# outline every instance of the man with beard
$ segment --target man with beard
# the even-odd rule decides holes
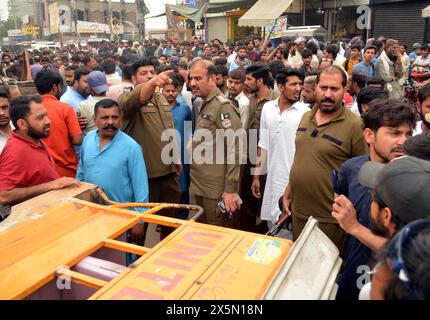
[[[229,73],[230,72],[237,68],[245,68],[251,64],[252,63],[246,56],[247,52],[246,51],[246,47],[242,46],[239,46],[237,49],[237,55],[234,61],[230,63],[229,69]]]
[[[88,76],[91,71],[83,67],[76,68],[76,67],[72,65],[66,69],[66,83],[68,87],[67,91],[61,96],[60,101],[71,105],[76,113],[79,103],[85,100],[90,96],[91,90],[88,84]],[[77,69],[72,72],[72,66]]]
[[[384,89],[389,93],[390,98],[395,99],[400,99],[403,95],[401,86],[398,80],[402,77],[404,71],[402,65],[401,56],[399,52],[399,44],[397,40],[392,39],[388,39],[386,42],[385,49],[380,56],[376,61],[375,66],[376,76],[380,77],[385,81],[385,85]]]
[[[253,196],[251,188],[253,182],[254,166],[257,162],[257,155],[255,152],[255,145],[258,145],[258,135],[260,127],[260,119],[263,105],[268,102],[277,99],[278,95],[269,87],[270,79],[270,68],[262,63],[255,63],[245,69],[246,78],[245,79],[245,90],[250,93],[249,100],[249,120],[246,128],[248,136],[247,161],[241,168],[241,193],[240,195],[243,200],[243,204],[239,215],[238,228],[248,231],[256,232],[256,220],[260,213],[262,198],[257,198]],[[265,175],[260,176],[260,190],[264,190],[265,182]],[[264,229],[267,229],[264,223]]]
[[[215,79],[216,68],[214,64],[205,60],[196,60],[190,66],[190,85],[193,95],[202,98],[204,102],[200,110],[192,143],[191,182],[190,192],[195,195],[196,204],[204,208],[204,213],[201,222],[226,227],[232,225],[232,219],[240,207],[240,202],[238,194],[239,188],[240,168],[239,161],[240,139],[237,130],[242,130],[238,111],[227,98],[222,95],[216,86]],[[222,212],[218,205],[223,200],[226,212]],[[229,135],[234,135],[233,140]]]
[[[251,188],[253,196],[261,199],[260,180],[260,174],[265,174],[261,170],[268,172],[261,211],[261,220],[267,221],[268,227],[271,228],[278,218],[281,213],[279,209],[278,202],[288,184],[289,174],[293,160],[295,151],[295,137],[298,126],[304,113],[310,110],[307,105],[299,101],[303,80],[303,74],[295,69],[285,69],[279,71],[276,77],[276,81],[281,94],[279,98],[268,102],[264,105],[261,116],[260,137],[258,145],[261,151],[260,159],[260,163],[256,170]]]
[[[149,183],[149,202],[179,203],[181,195],[179,183],[179,177],[181,170],[180,159],[175,159],[174,164],[168,159],[162,160],[162,152],[165,147],[171,145],[172,140],[166,141],[161,139],[164,130],[173,129],[174,125],[171,108],[163,95],[156,92],[156,88],[171,82],[170,76],[174,71],[168,70],[156,75],[154,62],[149,58],[143,58],[133,63],[132,67],[133,71],[132,79],[135,86],[120,96],[118,100],[122,114],[122,130],[133,138],[142,148],[145,155],[145,162],[148,173]],[[136,243],[143,244],[147,225],[139,225],[140,230],[135,229],[132,235]],[[161,239],[167,236],[173,229],[162,226],[161,231]],[[160,211],[160,214],[174,216],[175,210],[168,209]],[[175,149],[173,154],[179,154]]]
[[[227,85],[228,79],[228,75],[229,71],[228,70],[225,66],[221,65],[216,65],[216,84],[221,93],[225,95],[227,94],[227,89],[228,89]]]
[[[54,160],[51,156],[45,144],[41,139],[49,136],[50,132],[50,122],[47,111],[43,105],[41,97],[37,96],[20,96],[11,101],[10,116],[13,124],[15,128],[0,156],[0,204],[5,206],[8,205],[13,205],[52,190],[56,190],[71,186],[77,186],[80,184],[76,180],[68,177],[60,177],[55,168]]]
[[[55,162],[57,172],[61,176],[75,177],[78,164],[78,159],[73,149],[73,146],[79,146],[82,142],[82,134],[76,114],[71,106],[58,100],[61,90],[62,79],[60,75],[54,71],[48,70],[43,70],[39,72],[34,80],[37,90],[42,97],[42,102],[48,113],[52,130],[51,134],[43,140],[46,144]]]
[[[242,128],[246,129],[248,125],[249,113],[249,100],[244,93],[244,89],[245,85],[244,85],[246,77],[244,70],[242,68],[238,68],[229,73],[228,83],[229,99],[237,101],[239,113],[240,113],[240,117],[242,124]]]
[[[308,76],[305,78],[301,96],[303,102],[312,106],[316,103],[315,96],[315,89],[317,82],[317,77],[316,75],[314,76]]]
[[[430,116],[429,118],[430,112],[430,84],[427,84],[418,90],[418,102],[416,103],[416,107],[421,119],[422,120],[417,123],[414,134],[418,134],[422,132],[424,133],[430,131]]]
[[[9,108],[10,110],[10,96],[7,88],[3,86],[4,87],[0,87],[0,155],[2,151],[8,140],[11,135],[13,129],[10,123]]]
[[[139,202],[143,203],[148,202],[148,179],[145,164],[141,147],[130,137],[120,130],[121,124],[121,112],[117,102],[111,99],[103,99],[96,103],[94,109],[94,122],[97,126],[97,130],[93,130],[85,136],[81,149],[81,156],[78,169],[76,176],[78,180],[94,184],[102,188],[105,193],[111,200],[122,203],[131,202]]]
[[[371,190],[361,185],[358,181],[358,173],[363,165],[369,160],[375,162],[385,164],[400,156],[404,156],[403,144],[411,137],[417,116],[416,112],[407,104],[399,100],[377,99],[370,103],[369,108],[363,115],[364,136],[369,146],[369,155],[354,157],[343,164],[334,182],[335,197],[332,214],[347,233],[345,245],[346,251],[342,270],[337,281],[338,285],[337,299],[357,300],[359,292],[357,285],[357,280],[360,275],[357,271],[359,266],[368,263],[372,253],[379,244],[380,238],[369,236],[370,219],[369,215],[371,202]],[[351,206],[355,209],[354,216],[343,214],[342,209]],[[365,231],[359,235],[355,232],[359,223]],[[366,233],[369,240],[361,240]]]
[[[430,186],[430,162],[410,156],[397,158],[386,165],[370,161],[365,163],[358,173],[358,182],[363,186],[372,190],[371,194],[372,200],[370,207],[370,230],[366,228],[358,223],[354,223],[352,230],[358,239],[362,241],[375,252],[380,251],[386,243],[388,239],[391,239],[409,223],[421,219],[429,217],[430,198],[428,194]],[[354,207],[349,203],[345,203],[341,200],[333,206],[333,211],[335,215],[342,216],[347,216],[349,220],[353,220],[356,214]],[[361,287],[364,283],[356,283]]]
[[[333,199],[332,170],[337,171],[346,160],[361,155],[367,154],[368,150],[361,126],[361,119],[348,110],[343,103],[343,98],[347,81],[347,76],[339,66],[331,66],[321,70],[317,77],[316,98],[316,105],[303,116],[297,131],[296,142],[296,150],[292,167],[291,167],[289,184],[284,193],[283,204],[286,214],[292,214],[293,236],[293,241],[297,240],[310,216],[312,216],[318,220],[320,228],[342,252],[345,234],[335,219],[331,215]]]

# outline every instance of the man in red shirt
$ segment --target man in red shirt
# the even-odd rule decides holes
[[[60,176],[76,177],[76,173],[79,162],[72,145],[81,145],[83,138],[77,116],[71,106],[58,100],[61,92],[61,86],[62,80],[60,75],[53,71],[49,70],[42,70],[36,76],[34,80],[37,90],[42,96],[42,102],[48,113],[48,117],[51,123],[51,134],[43,140],[46,144],[50,153],[55,161],[55,168]]]
[[[10,111],[10,118],[15,128],[0,156],[0,204],[5,206],[8,205],[13,205],[49,191],[60,189],[70,186],[78,186],[79,182],[77,180],[67,177],[60,178],[56,171],[54,162],[45,145],[40,139],[50,136],[50,121],[46,110],[42,103],[40,96],[20,96],[12,100]]]

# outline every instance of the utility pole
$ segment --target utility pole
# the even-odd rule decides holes
[[[137,14],[139,29],[139,37],[141,40],[145,39],[146,32],[145,27],[145,14],[146,16],[149,12],[149,10],[147,6],[146,5],[144,0],[136,0],[137,8],[138,16]]]

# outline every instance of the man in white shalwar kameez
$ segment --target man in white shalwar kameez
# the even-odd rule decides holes
[[[299,101],[303,80],[303,75],[298,71],[294,69],[284,69],[278,73],[276,79],[281,95],[278,99],[268,102],[263,106],[260,123],[260,139],[258,145],[261,150],[261,166],[257,167],[254,177],[252,187],[252,193],[257,198],[261,197],[260,188],[259,175],[264,173],[265,168],[267,168],[267,179],[264,194],[261,212],[261,220],[267,221],[269,229],[276,222],[281,212],[278,206],[278,202],[289,182],[289,173],[293,162],[295,150],[295,138],[298,127],[303,114],[310,110],[308,105]]]

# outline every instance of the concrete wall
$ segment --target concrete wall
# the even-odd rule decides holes
[[[216,38],[224,42],[228,40],[228,18],[224,16],[220,17],[208,17],[207,21],[208,23],[208,34],[209,40],[215,39]]]

